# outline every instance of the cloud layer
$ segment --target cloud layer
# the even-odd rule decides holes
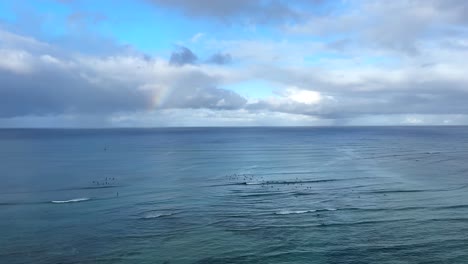
[[[0,126],[81,126],[92,126],[277,125],[436,124],[468,124],[468,36],[466,11],[468,6],[465,2],[452,0],[408,1],[344,1],[339,5],[325,1],[215,1],[207,0],[203,3],[181,0],[173,1],[153,0],[148,2],[152,7],[178,11],[193,19],[224,24],[228,31],[236,20],[246,22],[275,32],[258,38],[246,37],[242,34],[224,39],[214,34],[197,33],[186,40],[174,40],[175,48],[167,53],[154,53],[150,56],[129,44],[110,41],[108,37],[93,34],[97,39],[83,46],[70,44],[74,38],[82,42],[90,33],[87,27],[108,20],[107,15],[75,11],[67,19],[70,32],[81,32],[70,37],[49,40],[27,34],[7,25],[0,29]],[[261,80],[263,87],[249,86],[245,83]],[[99,45],[109,47],[105,52],[100,50]],[[266,89],[266,94],[259,94],[259,88]]]

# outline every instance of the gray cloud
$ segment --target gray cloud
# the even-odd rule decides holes
[[[188,86],[182,87],[178,87],[175,92],[173,92],[162,106],[164,108],[191,108],[228,109],[230,110],[243,108],[246,104],[247,100],[234,92],[222,89],[212,87],[206,88]]]
[[[317,6],[327,1],[321,0],[303,0],[295,1],[293,5],[290,1],[274,0],[244,0],[230,1],[208,0],[195,1],[187,0],[148,0],[149,2],[158,6],[178,10],[189,16],[204,18],[211,18],[228,23],[235,21],[240,21],[248,23],[262,23],[262,24],[275,22],[298,21],[303,17],[306,7]],[[313,8],[308,11],[313,12]]]
[[[177,46],[176,50],[172,52],[169,61],[170,65],[177,66],[182,66],[188,64],[192,64],[190,65],[196,64],[199,60],[198,56],[194,52],[188,48],[183,46]],[[205,63],[209,63],[221,65],[228,64],[232,61],[232,57],[229,53],[225,53],[217,52],[207,59]]]
[[[352,1],[352,12],[331,12],[324,16],[308,16],[308,22],[290,25],[286,26],[286,31],[292,33],[330,36],[332,37],[338,34],[345,37],[349,43],[361,48],[380,49],[387,49],[413,56],[421,55],[421,50],[427,41],[432,41],[455,35],[465,35],[468,21],[466,14],[468,7],[467,1],[453,0],[416,0],[412,1],[400,0],[393,1]],[[331,44],[341,48],[344,43],[336,42]]]
[[[426,81],[415,80],[411,79],[397,82],[383,80],[380,84],[383,88],[375,90],[360,90],[358,86],[346,84],[342,85],[316,85],[321,82],[314,82],[314,91],[320,91],[322,98],[316,103],[307,104],[292,100],[274,101],[262,99],[245,107],[252,110],[267,110],[292,114],[308,115],[326,119],[352,119],[364,116],[420,115],[468,115],[468,88],[468,80],[445,80],[437,79]],[[289,82],[300,82],[305,86],[304,79],[296,79]]]
[[[216,87],[219,81],[216,75],[206,73],[199,68],[169,67],[167,63],[144,55],[123,53],[108,57],[100,57],[79,55],[62,57],[60,51],[54,53],[54,48],[31,38],[26,38],[2,31],[0,37],[9,40],[0,44],[0,54],[4,59],[0,64],[0,117],[6,118],[26,116],[67,115],[90,115],[103,116],[126,112],[140,112],[157,107],[163,109],[179,108],[240,109],[247,103],[244,98],[233,92]],[[158,104],[153,103],[158,99]]]
[[[197,62],[198,58],[191,50],[187,48],[182,46],[178,46],[176,51],[175,51],[171,54],[170,59],[169,61],[171,65],[180,66],[182,66],[186,64],[194,64]]]
[[[0,69],[0,81],[2,84],[0,88],[0,98],[2,98],[0,105],[0,116],[5,117],[28,115],[71,114],[106,114],[118,111],[131,111],[145,109],[151,104],[151,95],[146,91],[139,91],[133,86],[116,82],[110,82],[105,84],[93,83],[85,78],[80,74],[86,74],[83,70],[78,68],[78,73],[72,70],[62,69],[54,66],[36,62],[38,67],[26,73],[17,73]]]
[[[219,52],[214,54],[208,59],[209,64],[210,63],[219,64],[221,65],[228,64],[232,62],[232,56],[228,53],[221,53]]]

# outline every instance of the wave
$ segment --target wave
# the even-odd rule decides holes
[[[385,190],[367,191],[361,193],[365,193],[381,194],[398,193],[415,193],[433,191],[439,191],[437,190],[429,190],[431,189],[426,190],[422,189],[416,189],[408,190],[401,189],[403,190]]]
[[[268,181],[248,182],[244,182],[230,183],[220,184],[210,185],[207,187],[218,187],[222,186],[241,185],[289,185],[298,184],[315,183],[326,182],[341,181],[338,179],[324,179],[322,180],[306,180],[300,181],[302,180],[282,181]]]
[[[270,192],[266,192],[268,193],[252,193],[239,195],[239,197],[244,198],[258,197],[273,196],[277,196],[285,193]]]
[[[437,207],[434,209],[463,209],[468,208],[468,205],[462,204],[458,205],[456,205],[444,206]]]
[[[330,211],[335,211],[339,209],[333,208],[324,208],[324,209],[306,210],[282,210],[274,213],[274,214],[279,215],[300,214],[309,213],[317,212]]]
[[[293,192],[292,195],[295,196],[303,196],[314,195],[318,195],[318,193],[314,192],[307,192],[301,191],[303,192]]]
[[[103,185],[102,186],[98,186],[78,187],[62,188],[56,189],[36,190],[23,191],[3,192],[0,193],[1,195],[16,194],[36,193],[58,192],[64,191],[83,190],[102,189],[113,188],[122,187],[122,185]]]
[[[101,189],[114,188],[121,187],[123,186],[115,185],[105,185],[101,186],[97,186],[81,187],[77,187],[67,188],[51,190],[49,191],[60,191],[77,190],[84,190],[97,189]]]
[[[67,200],[54,200],[50,202],[56,204],[70,203],[81,202],[90,200],[91,198],[84,197],[82,198],[78,198]]]
[[[455,191],[464,189],[468,187],[468,185],[463,185],[458,187],[439,189],[410,189],[390,190],[381,190],[365,191],[361,192],[364,193],[383,194],[392,193],[411,193],[430,192],[442,192]]]
[[[148,212],[139,218],[145,220],[158,218],[171,216],[175,214],[176,213],[171,213],[153,212]]]
[[[253,182],[244,182],[238,184],[240,185],[279,185],[298,184],[312,183],[329,182],[333,182],[343,180],[341,179],[322,179],[320,180],[304,180],[278,181],[273,181]]]
[[[364,225],[382,224],[389,223],[402,222],[413,221],[417,221],[416,219],[412,218],[402,218],[401,219],[397,219],[377,220],[369,220],[365,221],[349,222],[342,222],[322,223],[318,225],[320,226],[345,226]]]
[[[403,211],[420,210],[431,209],[430,207],[414,206],[412,207],[401,207],[377,208],[373,208],[371,207],[367,208],[351,207],[347,207],[339,209],[339,210],[352,211],[373,211],[377,212],[382,211],[382,212],[389,211],[387,212],[396,211]]]
[[[284,210],[276,212],[275,213],[275,214],[280,215],[298,214],[302,214],[307,213],[315,212],[315,210],[295,210],[297,211],[289,210]]]
[[[43,204],[43,202],[2,202],[1,204],[0,202],[0,206],[11,206],[24,205],[39,204]]]

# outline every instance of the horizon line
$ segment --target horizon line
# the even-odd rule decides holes
[[[40,130],[51,130],[55,129],[60,130],[101,130],[124,129],[176,129],[199,128],[263,128],[350,128],[383,127],[381,128],[388,127],[468,127],[468,125],[332,125],[302,126],[263,126],[258,126],[171,126],[137,127],[138,126],[132,127],[0,127],[0,130]]]

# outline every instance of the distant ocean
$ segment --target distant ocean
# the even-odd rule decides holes
[[[209,264],[244,263],[392,263],[468,263],[468,127],[341,127],[337,128],[192,128],[71,130],[49,129],[0,129],[0,263],[10,264],[21,263],[205,263]]]

